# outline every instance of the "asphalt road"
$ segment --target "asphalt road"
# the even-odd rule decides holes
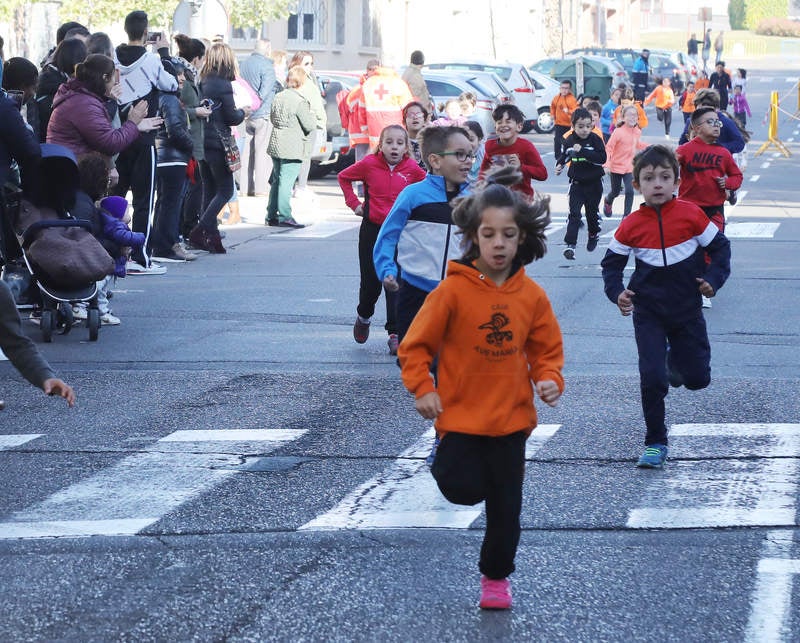
[[[248,224],[227,228],[228,254],[170,266],[166,276],[133,276],[118,282],[112,303],[122,325],[103,328],[96,344],[81,327],[44,345],[35,325],[25,326],[57,371],[77,389],[78,405],[72,410],[25,384],[7,362],[0,362],[0,476],[0,633],[8,641],[180,640],[227,641],[301,640],[790,641],[800,638],[798,491],[800,487],[800,358],[798,288],[800,217],[796,187],[798,172],[797,75],[750,71],[749,88],[754,136],[739,204],[728,211],[734,273],[707,313],[713,356],[713,384],[702,393],[673,389],[666,401],[673,456],[662,472],[635,469],[643,437],[632,326],[603,296],[599,263],[619,215],[606,221],[599,249],[569,262],[561,256],[566,210],[566,177],[552,177],[539,188],[553,195],[554,219],[548,255],[528,270],[550,295],[565,338],[567,391],[555,410],[540,404],[540,426],[530,442],[512,612],[483,614],[477,607],[482,513],[449,506],[438,494],[423,462],[431,441],[429,425],[417,416],[386,347],[380,303],[367,345],[351,340],[358,280],[357,219],[346,211],[333,177],[313,183],[317,199],[298,201],[296,219],[312,224],[302,231],[277,232],[263,226],[263,202],[246,198],[241,205]],[[779,134],[795,156],[786,159],[773,148],[754,158],[766,132],[762,121],[771,88],[786,96]],[[551,139],[531,136],[552,167]],[[645,140],[665,141],[655,118]]]

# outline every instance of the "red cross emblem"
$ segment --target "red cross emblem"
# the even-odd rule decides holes
[[[373,92],[378,96],[380,102],[383,102],[385,95],[390,94],[389,90],[385,88],[383,84],[381,83],[377,89]]]

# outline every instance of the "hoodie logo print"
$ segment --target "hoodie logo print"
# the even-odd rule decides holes
[[[501,346],[506,341],[510,342],[513,338],[512,331],[502,329],[510,323],[509,317],[502,313],[494,313],[490,321],[479,326],[478,329],[487,329],[491,331],[486,336],[486,342],[492,346]]]

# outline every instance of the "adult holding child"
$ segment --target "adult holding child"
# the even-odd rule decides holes
[[[234,182],[227,163],[222,137],[231,136],[230,128],[240,124],[251,111],[249,107],[236,109],[232,83],[236,77],[238,67],[234,53],[228,44],[219,42],[213,44],[207,52],[205,64],[201,73],[201,87],[203,98],[210,102],[212,112],[204,131],[204,159],[200,163],[204,192],[204,208],[199,221],[189,234],[189,241],[193,247],[218,254],[226,253],[218,228],[217,215],[234,194]]]
[[[147,107],[146,101],[141,101],[131,107],[127,121],[118,128],[113,126],[106,107],[106,98],[116,93],[117,80],[114,60],[102,54],[90,54],[83,63],[77,65],[75,78],[60,86],[53,101],[53,111],[48,125],[46,142],[65,146],[77,156],[94,151],[107,155],[110,164],[112,156],[129,147],[139,136],[141,132],[147,132],[157,129],[161,123],[161,117],[145,118]]]

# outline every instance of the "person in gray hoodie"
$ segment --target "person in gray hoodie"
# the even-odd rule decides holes
[[[134,11],[126,16],[124,26],[130,42],[117,46],[116,51],[122,91],[118,99],[121,121],[126,121],[130,107],[141,99],[146,99],[148,103],[147,117],[156,117],[159,107],[159,91],[174,92],[178,90],[178,80],[164,69],[160,58],[169,58],[168,42],[162,38],[152,42],[148,38],[148,17],[144,11]],[[118,183],[113,193],[124,197],[130,188],[132,194],[133,215],[131,228],[136,232],[143,232],[149,238],[153,217],[155,182],[155,132],[150,132],[139,137],[134,144],[123,151],[117,158]],[[163,274],[167,270],[162,266],[153,264],[145,251],[141,250],[132,256],[128,269],[129,274]],[[146,47],[150,41],[159,53],[149,52]]]

